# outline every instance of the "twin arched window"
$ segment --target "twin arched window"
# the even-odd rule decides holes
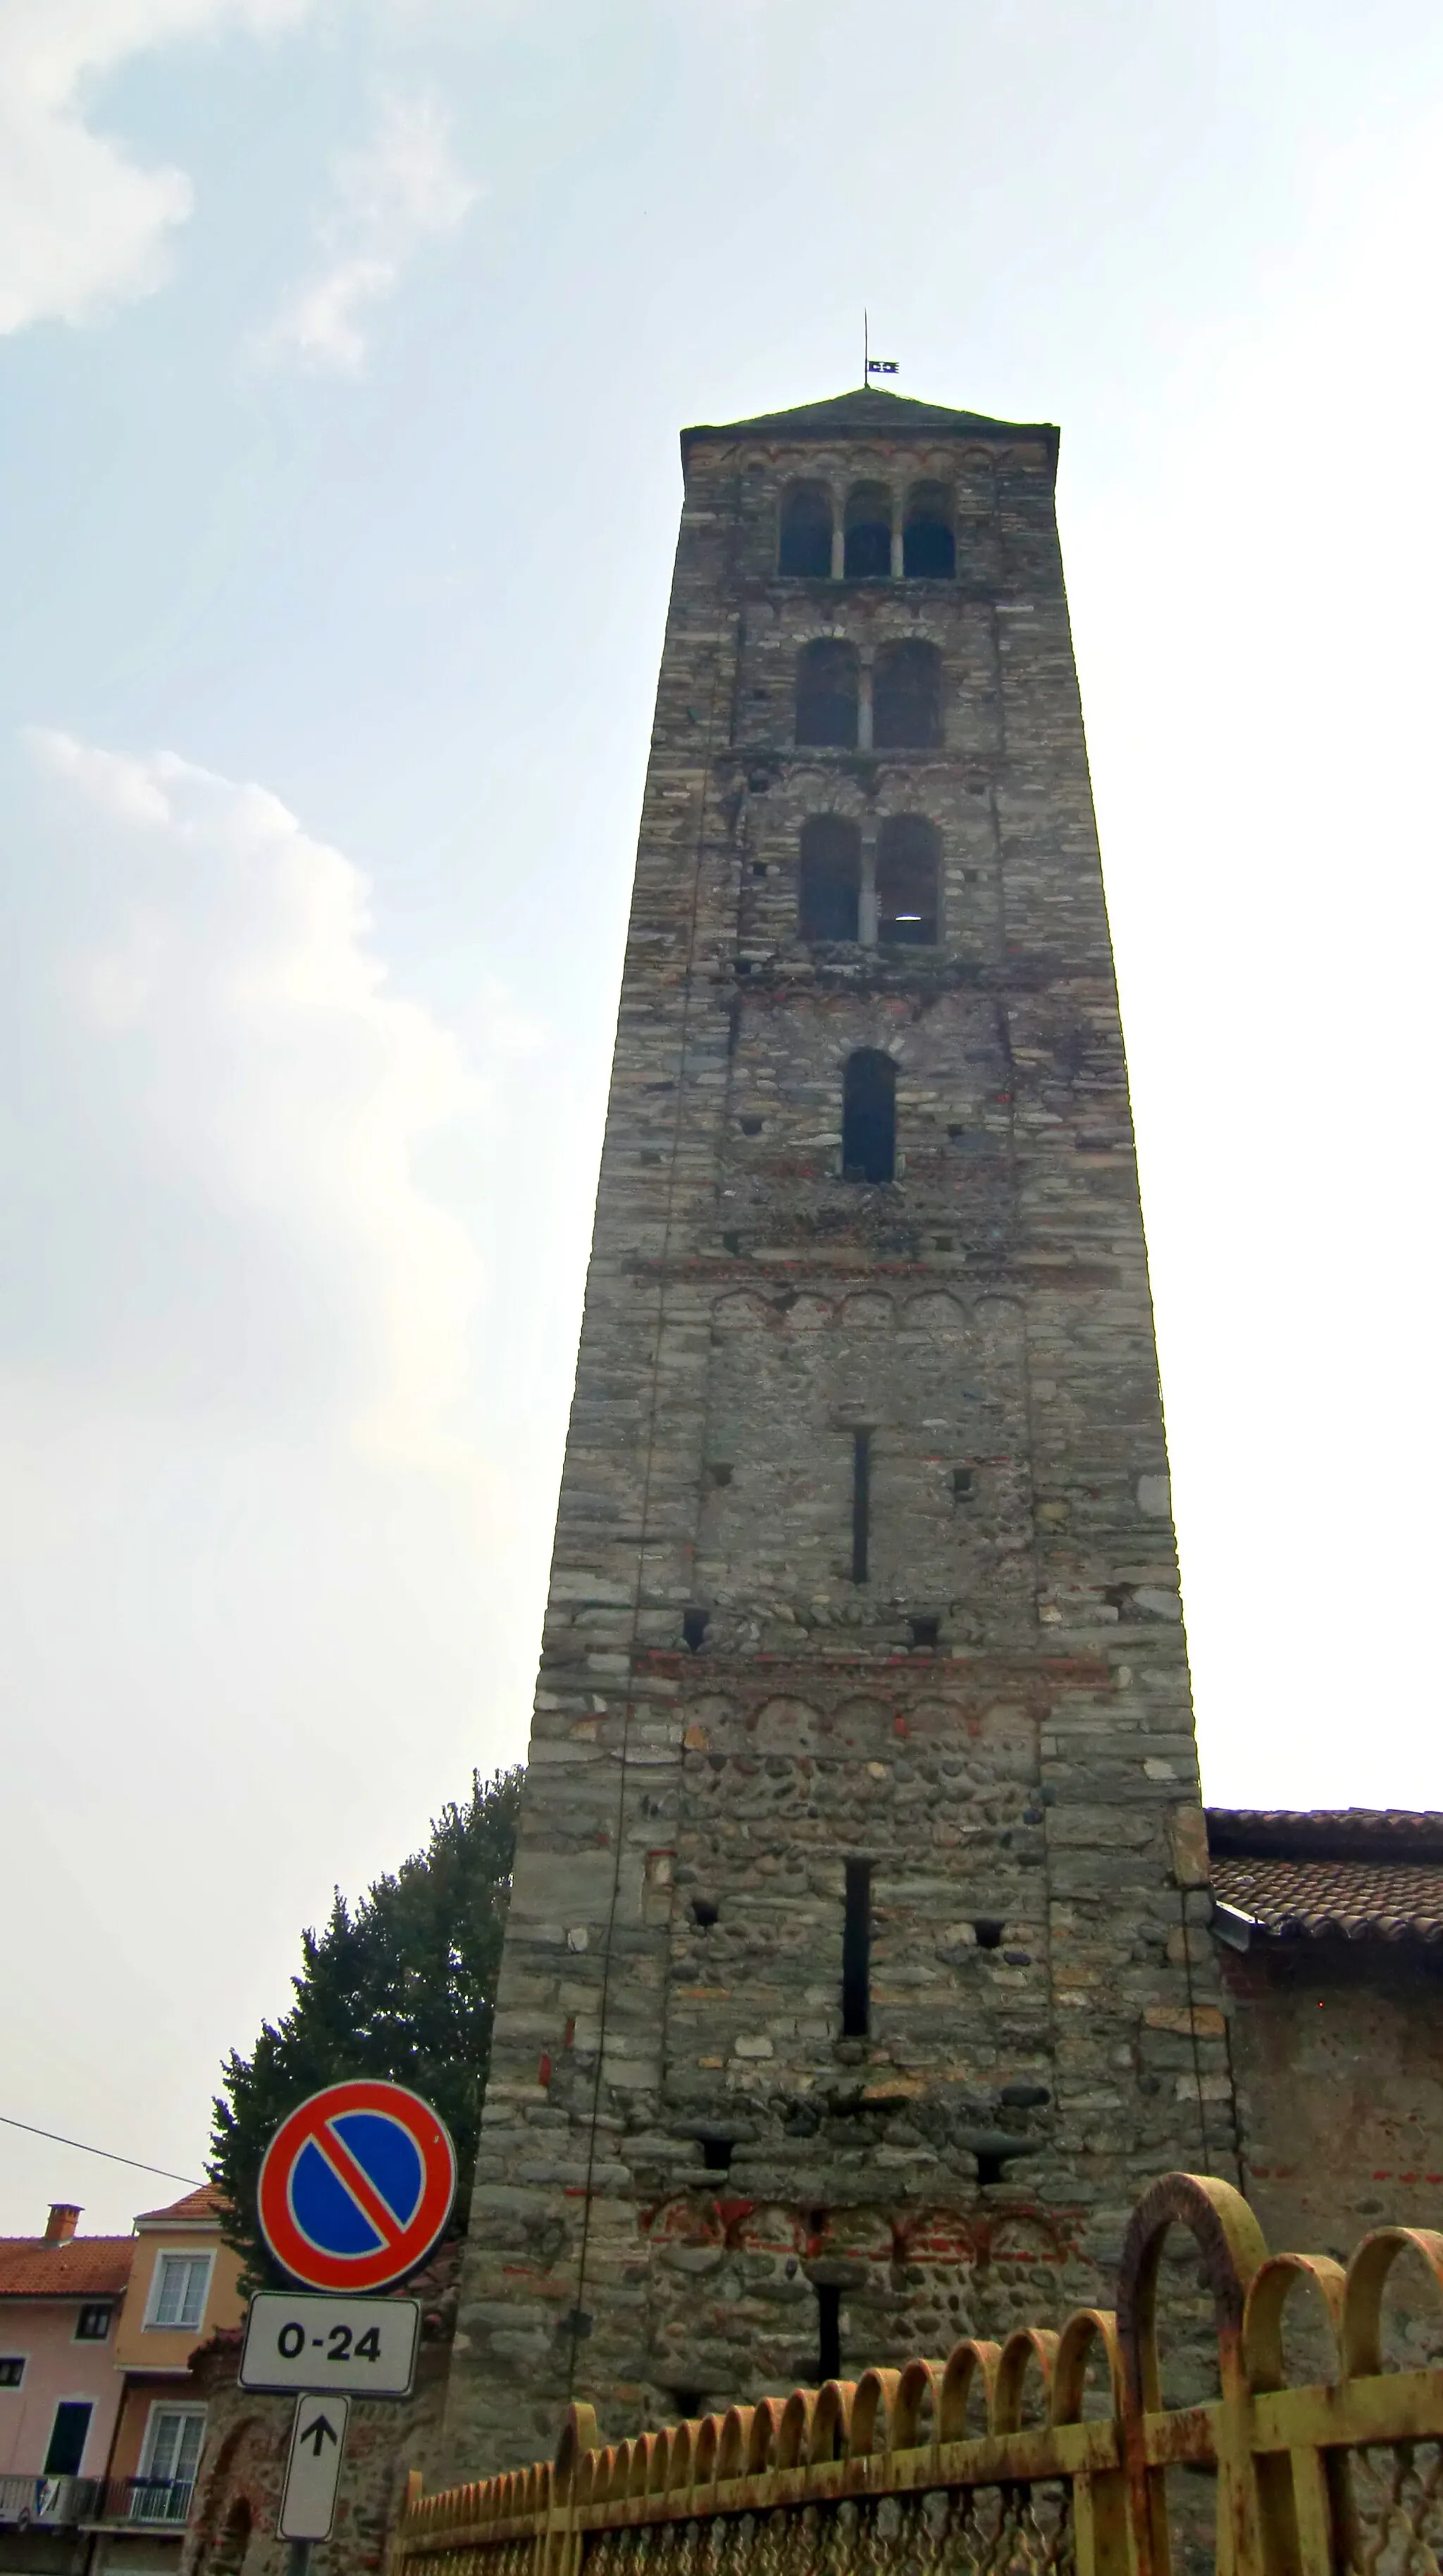
[[[834,494],[824,481],[807,481],[792,485],[783,497],[779,526],[778,571],[785,577],[828,579],[833,569]],[[842,505],[842,572],[845,579],[889,579],[896,568],[894,543],[897,502],[891,487],[880,481],[862,481],[851,486]],[[925,480],[910,486],[901,505],[900,568],[903,578],[950,579],[956,574],[956,546],[950,494],[943,483]]]
[[[872,664],[864,667],[856,646],[834,638],[820,638],[802,647],[797,661],[795,739],[799,746],[883,750],[942,746],[941,657],[937,647],[921,639],[906,639],[881,645]]]
[[[860,824],[850,818],[832,814],[810,817],[802,826],[800,852],[799,929],[805,941],[932,946],[937,942],[940,845],[936,827],[922,815],[906,814],[883,817],[873,847],[865,849]]]

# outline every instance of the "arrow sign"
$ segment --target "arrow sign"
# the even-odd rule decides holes
[[[287,2540],[310,2541],[326,2539],[331,2531],[350,2403],[344,2395],[309,2393],[298,2398],[278,2523],[279,2536]]]

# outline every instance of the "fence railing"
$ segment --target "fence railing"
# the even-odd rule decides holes
[[[648,2576],[941,2576],[1165,2576],[1176,2561],[1215,2567],[1221,2576],[1439,2576],[1443,2565],[1443,2365],[1384,2369],[1384,2297],[1399,2261],[1423,2273],[1427,2349],[1443,2354],[1443,2234],[1387,2227],[1366,2236],[1346,2268],[1327,2257],[1271,2255],[1247,2201],[1224,2182],[1173,2174],[1153,2186],[1133,2211],[1121,2257],[1116,2311],[1081,2309],[1058,2332],[1019,2329],[1002,2345],[964,2341],[943,2361],[919,2360],[603,2446],[590,2406],[571,2408],[555,2460],[426,2497],[414,2475],[391,2543],[389,2576]],[[1214,2314],[1218,2395],[1203,2404],[1165,2404],[1158,2349],[1158,2284],[1165,2237],[1175,2224],[1191,2231]],[[1309,2304],[1332,2358],[1326,2377],[1289,2385],[1285,2351],[1300,2310]]]
[[[96,2512],[95,2519],[180,2526],[186,2523],[194,2490],[194,2480],[137,2477],[105,2481],[104,2497]]]
[[[101,2481],[81,2476],[7,2473],[0,2476],[0,2525],[23,2528],[72,2526],[89,2518]]]

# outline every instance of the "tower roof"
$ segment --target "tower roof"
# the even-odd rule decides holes
[[[1028,434],[1043,437],[1055,459],[1059,431],[1051,424],[1019,423],[929,403],[868,387],[793,408],[723,424],[701,424],[683,430],[680,437],[684,466],[692,444],[699,440],[754,435],[805,439],[866,438],[880,432],[890,436],[947,432],[985,438]]]

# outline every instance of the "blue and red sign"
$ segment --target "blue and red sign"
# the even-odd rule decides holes
[[[410,2090],[387,2080],[354,2079],[329,2086],[292,2111],[275,2134],[263,2160],[257,2193],[260,2228],[275,2258],[294,2279],[318,2290],[363,2293],[390,2285],[418,2267],[440,2237],[449,2216],[456,2188],[456,2157],[450,2134],[433,2109]]]

